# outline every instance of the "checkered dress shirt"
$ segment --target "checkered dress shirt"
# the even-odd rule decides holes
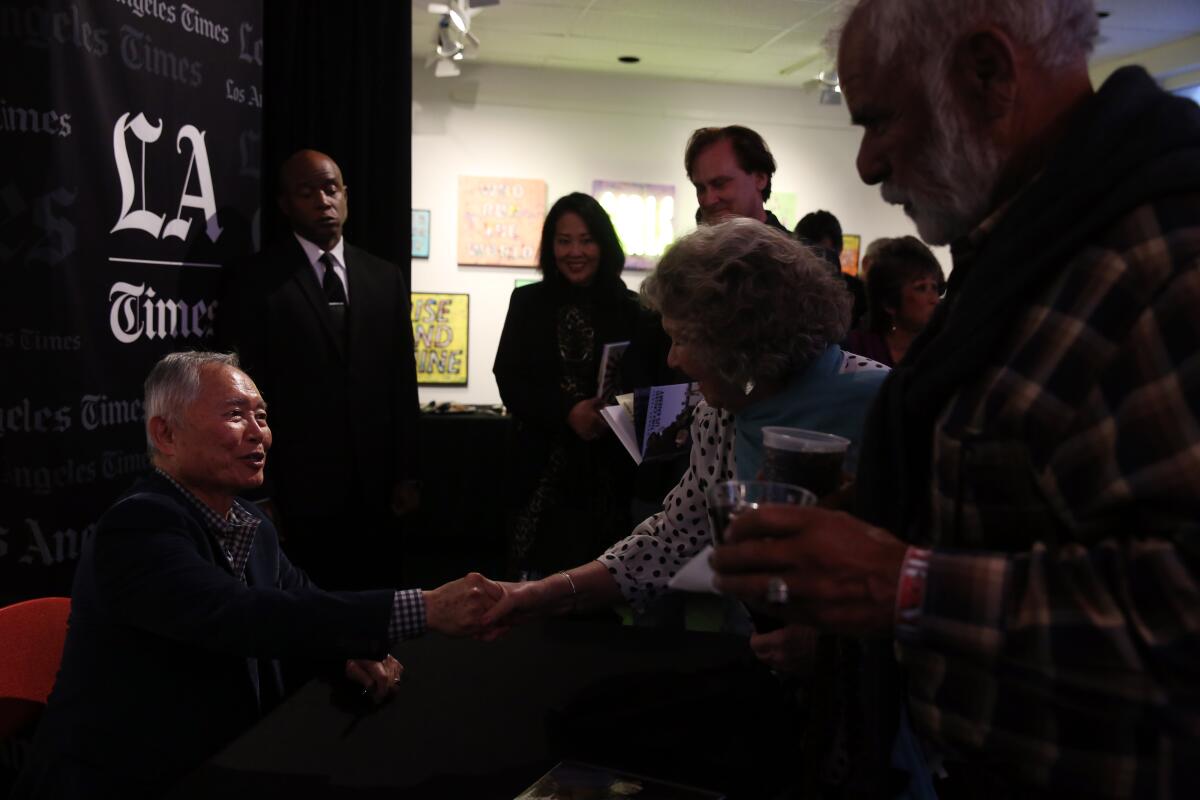
[[[214,536],[235,576],[245,583],[245,568],[261,520],[249,512],[236,498],[227,515],[222,517],[187,489],[162,470],[155,470],[168,481],[200,512],[209,532]],[[395,591],[388,631],[390,641],[394,642],[422,635],[427,629],[425,605],[421,589]]]
[[[1176,195],[1134,209],[1064,265],[1051,286],[1024,309],[978,380],[964,386],[943,411],[934,432],[931,553],[923,607],[913,623],[897,628],[897,654],[907,669],[910,709],[916,728],[949,754],[998,765],[1021,785],[1045,787],[1057,796],[1119,797],[1144,795],[1200,797],[1200,770],[1200,386],[1200,195]],[[955,269],[967,269],[997,220],[992,218],[955,255]]]

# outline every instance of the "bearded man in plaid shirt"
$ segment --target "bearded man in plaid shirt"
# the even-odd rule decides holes
[[[1140,68],[1123,68],[1093,91],[1086,64],[1098,30],[1090,0],[861,0],[851,10],[839,39],[839,73],[852,120],[864,129],[857,164],[862,179],[905,210],[929,244],[951,243],[954,260],[948,295],[929,327],[885,384],[868,425],[858,478],[855,515],[822,509],[771,508],[739,517],[713,560],[721,588],[783,618],[858,638],[898,657],[901,706],[921,745],[913,750],[928,763],[944,760],[951,779],[936,788],[941,796],[1200,797],[1200,138],[1200,107],[1166,93]],[[886,721],[886,680],[862,687]]]

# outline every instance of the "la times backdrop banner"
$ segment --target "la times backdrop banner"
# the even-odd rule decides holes
[[[259,215],[262,39],[262,0],[7,0],[0,8],[0,154],[0,486],[0,601],[68,592],[76,560],[99,515],[147,465],[141,385],[151,365],[167,351],[203,348],[210,343],[222,266],[254,249]]]

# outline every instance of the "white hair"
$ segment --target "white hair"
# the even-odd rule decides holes
[[[193,352],[175,352],[166,355],[155,364],[144,383],[144,396],[143,403],[148,451],[152,460],[157,453],[150,431],[150,420],[154,417],[162,417],[173,422],[178,422],[184,409],[199,395],[201,371],[210,366],[227,366],[239,368],[239,361],[236,354],[197,351]]]
[[[969,134],[967,120],[952,93],[950,79],[956,44],[965,34],[985,26],[998,27],[1052,75],[1062,66],[1086,62],[1099,30],[1092,0],[848,0],[843,24],[830,32],[826,44],[839,46],[849,25],[866,36],[874,63],[883,70],[901,66],[912,71],[928,102],[930,117],[929,141],[914,157],[911,173],[920,177],[903,186],[885,178],[880,190],[886,202],[906,205],[924,241],[943,245],[967,233],[987,215],[1005,155],[991,142]]]
[[[975,26],[993,25],[1005,31],[1016,44],[1028,49],[1041,66],[1051,70],[1087,58],[1093,50],[1099,32],[1094,0],[847,0],[844,20],[864,24],[871,34],[875,52],[880,64],[886,65],[901,52],[907,61],[920,63],[922,69],[935,69],[944,73],[945,62],[951,55],[951,43]],[[829,44],[837,46],[845,26],[845,22],[830,32]]]

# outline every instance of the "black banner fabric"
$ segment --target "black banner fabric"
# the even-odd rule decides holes
[[[258,240],[262,90],[262,0],[51,0],[0,5],[0,159],[0,454],[0,603],[31,596],[67,594],[78,551],[101,513],[147,465],[141,384],[153,362],[170,350],[203,349],[210,343],[223,265],[254,250]]]

